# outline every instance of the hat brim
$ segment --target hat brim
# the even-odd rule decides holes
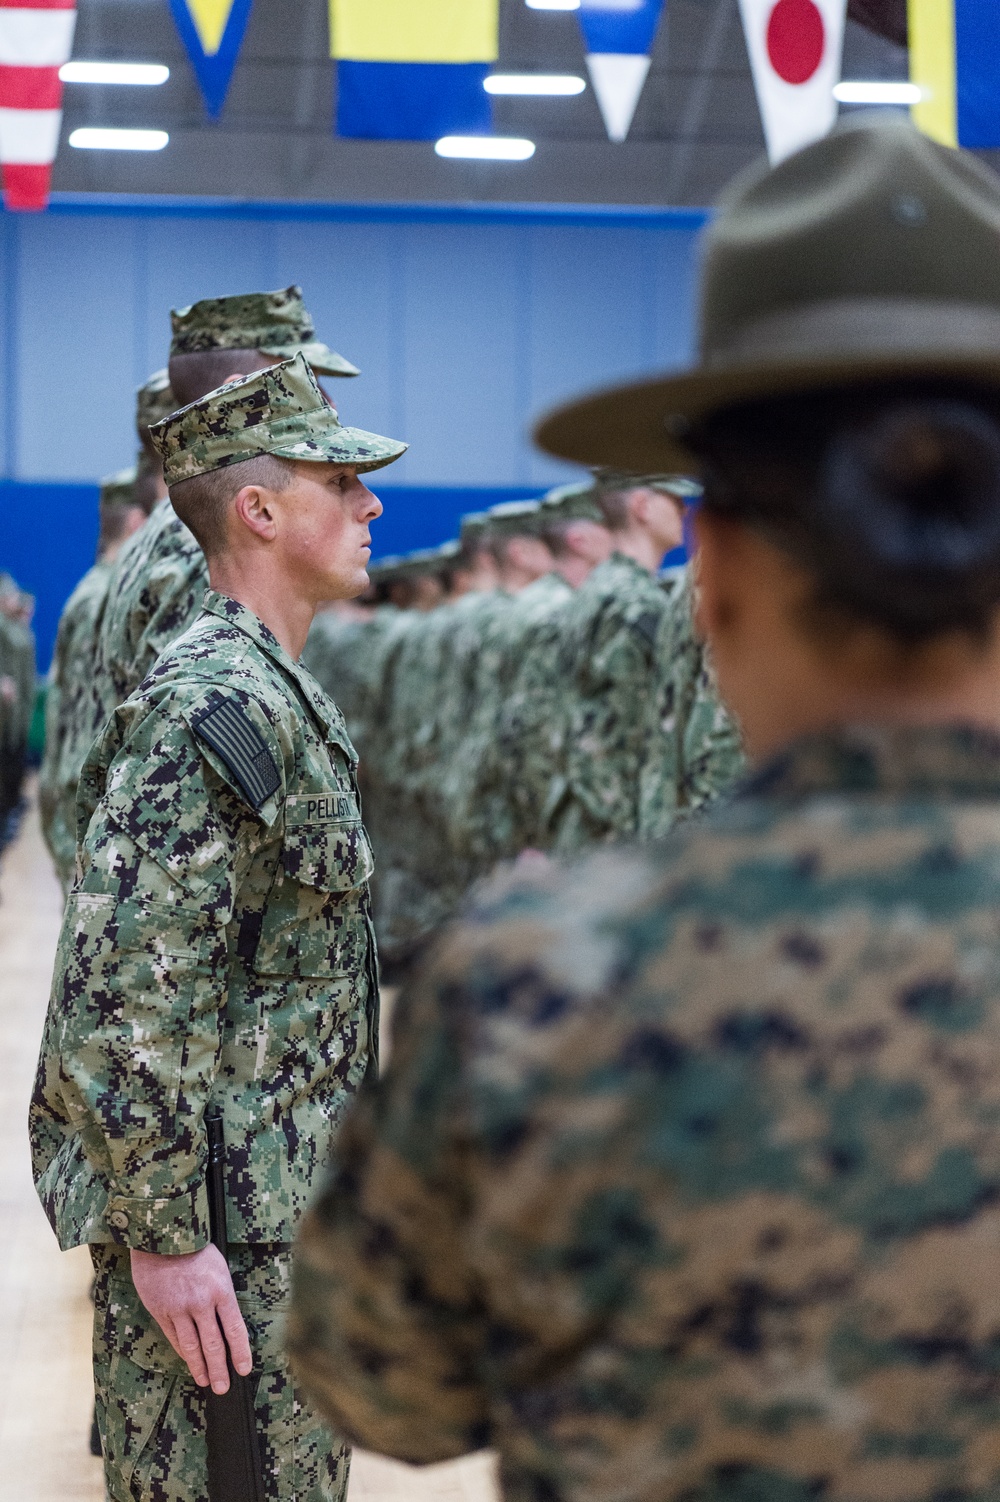
[[[266,451],[280,457],[296,461],[333,463],[355,467],[359,473],[375,471],[396,461],[406,452],[408,444],[355,428],[311,422],[308,436],[292,438],[286,443],[270,444]]]
[[[285,360],[292,358],[298,353],[302,353],[314,374],[335,377],[352,377],[360,375],[360,370],[350,362],[321,342],[315,341],[309,343],[284,346],[261,346],[262,353],[273,355]]]
[[[534,435],[539,447],[554,456],[592,467],[604,466],[636,472],[698,471],[698,460],[683,438],[696,421],[726,406],[830,387],[917,377],[964,380],[1000,388],[1000,313],[996,309],[889,299],[861,299],[849,303],[823,304],[753,326],[727,354],[697,369],[597,392],[552,411],[537,424]]]

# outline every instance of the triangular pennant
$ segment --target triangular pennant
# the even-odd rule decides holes
[[[620,143],[626,139],[650,68],[650,58],[645,55],[613,53],[596,53],[588,56],[587,62],[593,88],[609,138],[613,142]]]
[[[586,49],[588,66],[594,91],[610,140],[620,143],[626,139],[649,71],[651,52],[663,8],[663,0],[582,0],[578,13]]]
[[[837,119],[837,106],[833,91],[840,80],[847,0],[740,0],[744,30],[769,157],[772,165],[827,134]]]
[[[171,11],[198,81],[208,113],[217,118],[223,107],[245,35],[253,0],[170,0]]]

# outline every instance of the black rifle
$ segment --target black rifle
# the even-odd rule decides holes
[[[235,1371],[226,1343],[230,1387],[226,1394],[218,1395],[208,1389],[206,1399],[208,1493],[210,1502],[265,1502],[265,1491],[256,1424],[252,1376],[243,1376]],[[228,1247],[225,1207],[225,1150],[223,1117],[219,1106],[209,1106],[205,1118],[208,1142],[208,1170],[207,1183],[211,1239],[228,1263]]]

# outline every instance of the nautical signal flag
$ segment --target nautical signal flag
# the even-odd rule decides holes
[[[492,128],[492,107],[483,86],[499,51],[499,0],[382,0],[330,0],[331,51],[337,62],[337,131],[341,136],[374,139],[436,140],[443,135],[489,133]]]
[[[250,15],[253,0],[169,0],[172,14],[199,84],[207,111],[214,118],[221,113],[244,39]]]
[[[847,0],[740,0],[745,36],[769,157],[773,164],[829,133],[838,116],[833,90],[840,81]]]
[[[908,0],[908,14],[911,81],[921,87],[924,98],[911,109],[915,123],[926,134],[945,145],[978,148],[1000,148],[1000,5],[997,0]]]
[[[71,56],[76,17],[75,0],[0,0],[0,156],[5,206],[18,210],[44,210],[50,189],[52,165],[57,154],[62,114],[62,88],[58,70]]]
[[[610,140],[618,142],[626,140],[650,67],[650,57],[663,7],[663,0],[581,0],[578,15],[583,33],[591,82]]]

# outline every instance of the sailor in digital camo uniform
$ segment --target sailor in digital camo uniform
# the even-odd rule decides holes
[[[279,1339],[295,1228],[329,1156],[331,1136],[347,1102],[377,1061],[378,972],[366,889],[372,861],[356,795],[355,756],[339,711],[297,661],[318,603],[357,595],[367,586],[368,528],[382,508],[358,476],[398,459],[406,445],[340,425],[301,356],[236,382],[175,413],[154,429],[174,507],[205,548],[213,585],[199,618],[112,717],[85,764],[80,789],[81,873],[68,899],[31,1112],[34,1169],[39,1195],[63,1248],[90,1243],[96,1272],[95,1375],[108,1490],[113,1502],[201,1502],[206,1486],[203,1385],[228,1386],[220,1323],[238,1371],[254,1370],[268,1497],[286,1502],[335,1502],[345,1494],[349,1457],[292,1387]],[[226,1139],[227,1217],[233,1275],[209,1240],[204,1117],[209,1102],[223,1107]]]
[[[337,1138],[337,1174],[303,1225],[290,1326],[295,1371],[353,1441],[412,1462],[437,1461],[492,1444],[508,1502],[990,1502],[1000,1491],[1000,182],[982,162],[931,143],[903,120],[867,117],[731,189],[707,235],[698,369],[580,402],[542,425],[543,445],[578,462],[702,472],[698,605],[720,691],[739,717],[755,771],[743,790],[658,844],[617,845],[493,892],[444,941],[399,1003],[391,1067]]]

